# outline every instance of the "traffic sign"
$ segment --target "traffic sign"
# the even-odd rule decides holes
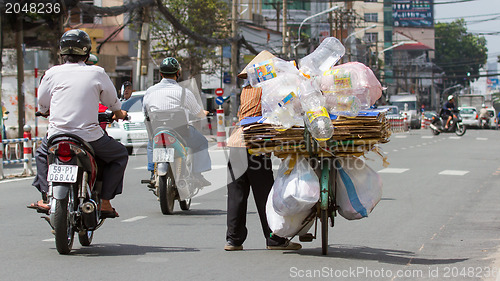
[[[222,96],[224,93],[224,92],[223,88],[218,88],[215,90],[215,94],[218,96]]]
[[[217,105],[222,105],[225,101],[227,99],[223,98],[225,97],[219,96],[215,99]]]

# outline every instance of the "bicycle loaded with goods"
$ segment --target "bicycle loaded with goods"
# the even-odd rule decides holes
[[[266,209],[269,225],[274,234],[284,237],[292,237],[299,236],[300,241],[307,242],[317,238],[318,226],[321,224],[322,254],[326,255],[328,251],[328,225],[333,226],[337,212],[347,219],[359,219],[367,216],[380,200],[382,191],[382,183],[379,175],[364,162],[360,157],[372,151],[380,155],[386,165],[386,159],[380,151],[378,145],[389,141],[390,133],[390,126],[385,116],[386,112],[368,109],[381,97],[382,88],[372,71],[362,63],[354,62],[334,66],[344,54],[344,46],[335,38],[330,37],[325,39],[315,51],[302,59],[298,70],[294,63],[275,58],[247,67],[248,77],[253,87],[262,87],[262,117],[253,117],[242,120],[243,136],[250,153],[258,154],[271,153],[282,159],[275,182],[268,198]],[[315,225],[314,233],[307,232]]]

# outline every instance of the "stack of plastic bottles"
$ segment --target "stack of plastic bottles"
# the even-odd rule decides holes
[[[300,83],[300,78],[298,70],[293,62],[288,62],[278,58],[272,58],[272,59],[247,67],[248,79],[252,86],[262,88],[262,97],[261,101],[263,118],[265,117],[274,125],[278,128],[285,130],[295,125],[302,125],[301,113],[301,109],[297,90]]]
[[[319,45],[315,51],[300,60],[298,70],[294,62],[288,62],[279,58],[275,58],[247,67],[248,79],[252,86],[262,88],[262,114],[274,125],[284,130],[296,125],[301,126],[305,124],[313,137],[319,141],[325,141],[332,137],[334,129],[329,114],[339,115],[352,117],[357,115],[361,109],[369,108],[381,96],[382,88],[372,71],[361,63],[348,63],[338,66],[334,66],[345,53],[345,49],[339,40],[333,37],[328,37]]]

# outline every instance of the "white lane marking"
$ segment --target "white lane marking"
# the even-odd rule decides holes
[[[18,178],[12,179],[0,180],[0,184],[4,183],[8,183],[13,182],[21,181],[29,179],[34,179],[34,176],[30,176],[32,177],[28,177]]]
[[[133,217],[129,219],[123,220],[121,221],[124,222],[132,222],[147,218],[147,216],[135,216],[137,217]]]
[[[395,138],[407,138],[407,136],[403,135],[396,135]]]
[[[449,139],[461,139],[461,137],[455,136],[450,136]]]
[[[410,169],[402,168],[387,168],[383,169],[377,172],[380,173],[403,173],[409,170]]]
[[[201,205],[201,203],[191,203],[190,207],[191,206],[194,206]]]
[[[469,171],[453,170],[444,170],[439,173],[439,175],[447,175],[462,176],[468,173],[469,173]]]
[[[488,140],[488,138],[477,137],[476,140],[484,141]]]
[[[433,136],[423,136],[420,138],[427,139],[431,139],[435,137]]]
[[[55,242],[55,238],[48,238],[50,239],[41,240],[44,242]]]
[[[393,152],[398,152],[398,150],[394,149]]]
[[[223,164],[215,165],[213,163],[212,168],[212,170],[217,169],[223,169],[227,168],[227,165],[226,164],[222,165]],[[145,170],[148,168],[145,166],[140,166],[142,167],[136,167],[132,169],[139,170]]]

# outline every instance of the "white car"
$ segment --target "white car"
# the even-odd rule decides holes
[[[144,147],[148,144],[148,136],[145,123],[144,122],[144,115],[142,111],[142,102],[145,92],[146,91],[138,91],[133,93],[132,96],[126,101],[122,102],[122,110],[128,111],[129,120],[124,121],[120,120],[109,125],[106,130],[109,135],[121,143],[127,148],[129,155],[133,153],[133,148]]]
[[[478,113],[475,107],[460,107],[459,109],[463,124],[468,127],[479,127],[479,122]]]

